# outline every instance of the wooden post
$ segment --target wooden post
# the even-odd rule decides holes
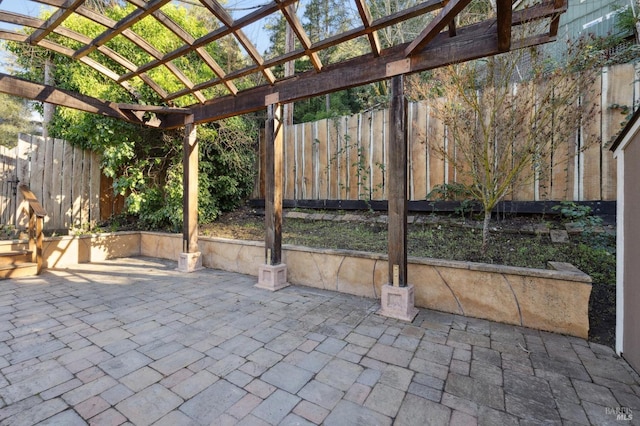
[[[282,237],[283,163],[283,128],[281,118],[282,107],[278,104],[268,105],[268,115],[265,132],[265,219],[266,232],[265,247],[265,257],[268,265],[278,265],[282,262],[281,247]]]
[[[408,211],[407,172],[407,152],[408,148],[407,137],[407,101],[404,95],[403,75],[392,77],[392,95],[390,107],[390,128],[388,152],[388,234],[389,282],[395,286],[403,287],[407,285],[407,215]]]
[[[199,152],[196,126],[193,122],[193,116],[189,115],[185,117],[185,126],[183,142],[183,249],[178,262],[178,270],[185,272],[192,272],[202,267],[202,261],[198,247],[198,158]]]
[[[193,117],[191,115],[185,126],[185,130],[183,142],[183,252],[188,253],[193,253],[198,251],[197,238],[198,179],[198,145],[196,135],[197,134],[196,127],[192,121]]]
[[[44,216],[39,216],[34,214],[35,218],[35,260],[37,267],[36,274],[40,274],[42,269],[43,259],[43,246],[44,236],[43,232]]]
[[[408,211],[407,170],[408,148],[407,127],[407,102],[404,95],[403,75],[393,77],[391,82],[392,96],[389,113],[390,123],[390,129],[388,149],[388,248],[388,265],[389,281],[381,288],[381,309],[377,312],[381,315],[411,322],[419,312],[415,307],[415,298],[414,287],[407,282],[407,215]]]
[[[284,136],[282,118],[282,106],[276,103],[267,105],[268,115],[265,132],[265,225],[266,229],[265,240],[265,265],[260,266],[257,287],[273,291],[287,286],[286,273],[286,265],[282,264],[282,226],[283,174]]]

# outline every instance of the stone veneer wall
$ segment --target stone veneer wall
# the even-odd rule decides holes
[[[589,329],[588,305],[591,288],[591,278],[570,264],[549,262],[553,270],[530,269],[495,265],[421,258],[410,258],[408,268],[409,283],[415,285],[415,306],[587,338]],[[372,298],[379,298],[381,286],[387,283],[387,255],[343,250],[316,249],[283,245],[283,261],[287,266],[289,283],[336,291]],[[44,246],[44,268],[61,268],[118,257],[143,256],[177,260],[182,248],[182,236],[178,234],[143,232],[122,232],[122,233],[46,238]],[[203,257],[203,266],[257,276],[259,267],[265,261],[264,244],[259,242],[200,237],[198,245]],[[15,242],[0,242],[0,250],[15,249]]]

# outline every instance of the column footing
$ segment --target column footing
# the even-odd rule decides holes
[[[381,299],[381,309],[377,311],[378,315],[410,322],[415,318],[419,311],[415,306],[415,302],[414,285],[409,285],[402,287],[395,287],[389,283],[382,286]]]
[[[185,272],[188,273],[203,269],[201,252],[195,252],[191,253],[180,253],[178,261],[178,266],[176,269],[181,272]]]
[[[290,285],[287,281],[287,268],[286,264],[270,265],[265,265],[259,266],[258,277],[258,282],[255,287],[272,291],[276,291]]]

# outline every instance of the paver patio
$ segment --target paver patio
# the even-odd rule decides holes
[[[576,338],[422,309],[412,324],[377,316],[379,301],[293,285],[274,293],[254,288],[255,277],[207,269],[186,275],[175,270],[176,263],[150,258],[130,258],[82,265],[66,270],[48,270],[38,277],[0,281],[0,424],[112,425],[305,424],[348,425],[423,425],[640,424],[640,378],[612,349]]]

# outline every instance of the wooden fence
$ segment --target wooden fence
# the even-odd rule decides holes
[[[344,117],[294,125],[285,129],[284,183],[284,198],[296,200],[312,199],[379,200],[387,199],[386,160],[389,126],[387,109]],[[584,128],[577,132],[572,140],[561,141],[550,165],[550,171],[545,178],[529,180],[513,187],[507,199],[519,201],[560,200],[586,201],[595,200],[616,200],[616,165],[607,145],[619,130],[624,119],[623,109],[636,107],[640,99],[639,66],[631,64],[603,68],[594,85],[589,102],[594,102],[598,113]],[[433,113],[429,102],[409,103],[409,200],[424,200],[432,189],[438,185],[456,182],[456,172],[439,153],[443,150],[456,150],[454,144],[448,140],[445,126]],[[264,198],[264,179],[259,177],[253,194],[253,198]],[[585,139],[587,134],[600,135],[600,144]]]
[[[20,229],[26,225],[27,216],[23,212],[21,205],[23,201],[20,192],[16,190],[18,184],[26,184],[40,201],[47,213],[44,229],[49,230],[64,230],[85,225],[100,220],[100,191],[101,177],[100,160],[97,154],[74,147],[69,143],[59,139],[49,139],[45,141],[42,137],[27,135],[20,135],[18,143],[14,148],[0,147],[0,218],[2,224],[15,226]]]

